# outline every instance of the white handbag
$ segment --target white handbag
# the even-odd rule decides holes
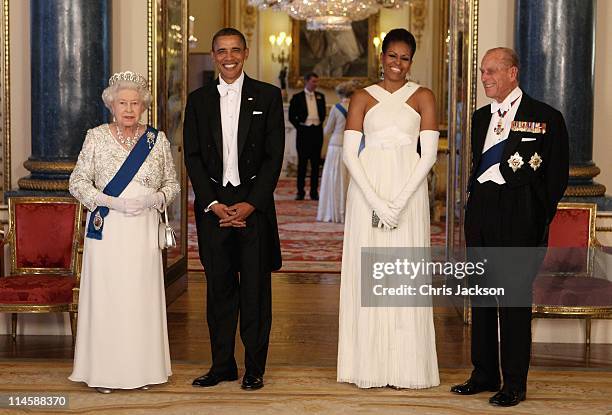
[[[158,241],[159,247],[161,250],[177,246],[175,233],[169,223],[167,209],[165,205],[163,215],[160,214],[160,222],[158,226]]]

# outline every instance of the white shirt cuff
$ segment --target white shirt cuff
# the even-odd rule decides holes
[[[205,209],[204,212],[207,213],[211,210],[211,207],[215,204],[220,203],[216,200],[212,201]]]

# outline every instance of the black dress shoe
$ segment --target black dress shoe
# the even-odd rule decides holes
[[[223,375],[216,374],[211,371],[193,380],[192,385],[202,387],[209,387],[214,386],[221,382],[226,381],[234,381],[238,379],[237,374]]]
[[[319,196],[317,195],[311,195],[310,198],[312,200],[319,200]]]
[[[494,392],[499,390],[500,386],[499,384],[495,385],[489,384],[481,384],[474,382],[470,377],[465,383],[452,386],[450,390],[452,392],[463,395],[471,395],[476,394],[487,391],[490,392]]]
[[[247,390],[256,390],[261,388],[264,386],[263,377],[250,374],[245,374],[242,381],[241,388]]]
[[[526,399],[526,391],[521,391],[501,390],[489,399],[489,403],[499,406],[506,407],[515,406]]]
[[[296,200],[304,200],[304,195],[302,195],[298,194],[295,199]]]

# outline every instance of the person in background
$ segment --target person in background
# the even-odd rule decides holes
[[[322,124],[326,114],[326,106],[324,94],[316,91],[319,79],[318,75],[311,72],[304,76],[305,87],[303,91],[297,93],[291,98],[289,108],[289,120],[296,129],[296,147],[298,155],[297,200],[303,200],[305,195],[305,180],[307,164],[310,163],[311,172],[310,181],[310,200],[318,200],[318,190],[319,170],[323,140],[323,131]]]
[[[342,147],[344,131],[350,98],[355,89],[355,83],[348,81],[339,84],[335,90],[340,100],[330,111],[324,130],[325,135],[331,135],[324,163],[321,181],[320,195],[317,214],[317,221],[344,223],[346,194],[349,180],[348,173],[342,159]]]

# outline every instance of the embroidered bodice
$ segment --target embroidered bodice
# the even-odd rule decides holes
[[[108,124],[103,124],[88,131],[76,164],[75,168],[70,177],[69,186],[69,192],[91,211],[96,209],[95,199],[98,193],[104,189],[122,165],[130,152],[119,144],[112,135]],[[142,165],[133,180],[144,186],[164,193],[166,203],[170,203],[181,189],[177,179],[169,142],[164,133],[160,131],[155,144],[147,158]]]

